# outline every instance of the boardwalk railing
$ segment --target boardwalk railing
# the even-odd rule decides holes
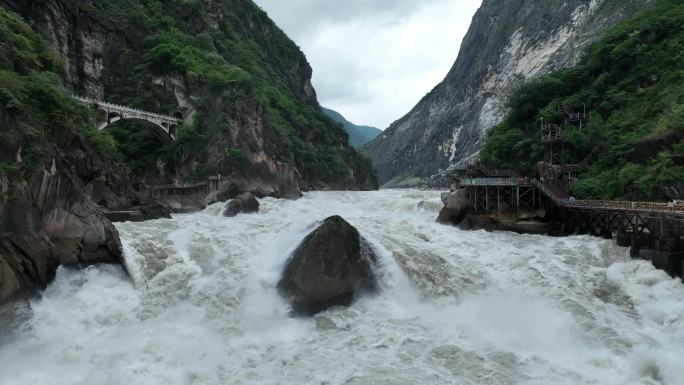
[[[459,181],[461,186],[518,186],[523,184],[519,178],[463,178]]]
[[[598,209],[609,209],[627,211],[639,211],[662,212],[684,213],[684,203],[676,203],[644,202],[618,201],[588,200],[576,200],[571,202],[567,202],[566,206],[579,208]]]
[[[546,185],[535,179],[531,182],[546,196],[559,206],[572,208],[593,209],[615,210],[626,211],[655,212],[684,213],[684,202],[671,203],[655,202],[623,201],[595,200],[575,200],[571,198],[561,198]]]
[[[178,185],[174,184],[166,185],[155,185],[147,187],[146,190],[147,191],[154,196],[184,196],[200,194],[207,194],[220,189],[221,175],[216,176],[209,176],[206,181],[196,182],[197,183]]]
[[[577,113],[572,113],[568,114],[568,118],[571,122],[578,121],[582,121],[587,120],[587,114],[584,112],[581,112]]]
[[[542,182],[538,179],[514,177],[485,177],[481,178],[460,178],[460,187],[467,187],[490,186],[494,187],[501,186],[534,186],[544,195],[558,206],[568,208],[613,210],[643,212],[654,212],[684,214],[684,201],[672,202],[667,203],[663,202],[616,201],[602,200],[577,200],[560,195],[558,192],[554,191],[554,187]],[[510,174],[515,174],[512,170]]]
[[[554,202],[557,206],[562,206],[566,205],[569,199],[564,199],[560,197],[554,192],[552,191],[550,187],[536,179],[532,179],[532,183],[537,189]]]
[[[542,133],[542,142],[544,143],[561,141],[564,140],[564,134],[562,128],[556,125],[552,125],[556,126],[548,129],[544,129]]]

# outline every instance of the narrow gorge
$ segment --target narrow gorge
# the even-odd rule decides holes
[[[679,0],[432,0],[428,1],[130,0],[0,0],[0,385],[252,385],[256,384],[681,385],[684,373],[684,107],[684,4]],[[384,131],[350,122],[387,123],[386,114],[403,108],[396,103],[424,92],[370,100],[374,95],[390,95],[433,77],[440,65],[427,51],[451,48],[439,26],[452,28],[473,13],[480,4],[449,74],[408,113]],[[373,53],[416,60],[377,60]]]

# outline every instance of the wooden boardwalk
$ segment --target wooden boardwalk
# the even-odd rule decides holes
[[[475,214],[485,215],[506,216],[515,220],[525,217],[531,212],[542,213],[549,226],[549,232],[556,234],[588,234],[609,238],[615,237],[621,246],[630,246],[632,255],[636,257],[649,257],[657,267],[664,269],[674,276],[682,276],[684,257],[684,202],[671,203],[657,202],[630,201],[576,200],[569,196],[558,186],[542,182],[538,179],[521,177],[511,170],[493,170],[471,169],[467,174],[479,173],[478,177],[464,176],[458,178],[457,187],[465,190],[471,208]]]

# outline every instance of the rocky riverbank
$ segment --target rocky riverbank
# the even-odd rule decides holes
[[[442,194],[442,200],[445,205],[441,210],[437,219],[437,222],[444,224],[454,225],[464,230],[509,231],[525,234],[547,234],[551,232],[551,228],[545,219],[546,215],[545,210],[535,210],[523,207],[519,212],[515,213],[510,210],[507,203],[501,202],[502,210],[496,213],[492,212],[485,215],[475,213],[467,196],[466,190],[462,189],[456,189],[450,192]]]
[[[114,1],[83,4],[59,0],[32,2],[0,0],[0,58],[0,125],[0,303],[34,294],[51,282],[58,266],[83,266],[98,263],[124,264],[118,234],[111,221],[140,221],[169,216],[173,212],[201,211],[207,204],[232,199],[247,191],[258,197],[299,198],[303,191],[315,189],[376,190],[377,182],[371,165],[348,144],[346,132],[321,112],[311,81],[312,70],[298,47],[251,1],[240,0],[181,3],[170,6],[158,1],[135,3]],[[162,145],[140,122],[118,122],[107,127],[105,135],[95,128],[94,111],[73,101],[72,94],[175,116],[184,120],[174,143]],[[151,195],[141,184],[182,186],[204,179],[209,175],[223,175],[213,193]]]

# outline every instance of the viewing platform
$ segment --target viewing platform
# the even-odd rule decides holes
[[[505,218],[519,228],[532,216],[546,224],[547,233],[560,235],[587,234],[608,238],[615,238],[620,246],[629,246],[633,257],[651,259],[656,266],[665,270],[673,276],[681,276],[684,269],[684,201],[662,202],[634,201],[578,200],[570,196],[558,185],[533,178],[518,177],[515,172],[502,170],[483,172],[484,167],[476,166],[461,172],[454,186],[462,192],[465,205],[473,215],[500,219]],[[487,174],[507,174],[512,175],[507,177],[498,176],[488,177]],[[449,202],[445,200],[444,204],[448,207]]]

